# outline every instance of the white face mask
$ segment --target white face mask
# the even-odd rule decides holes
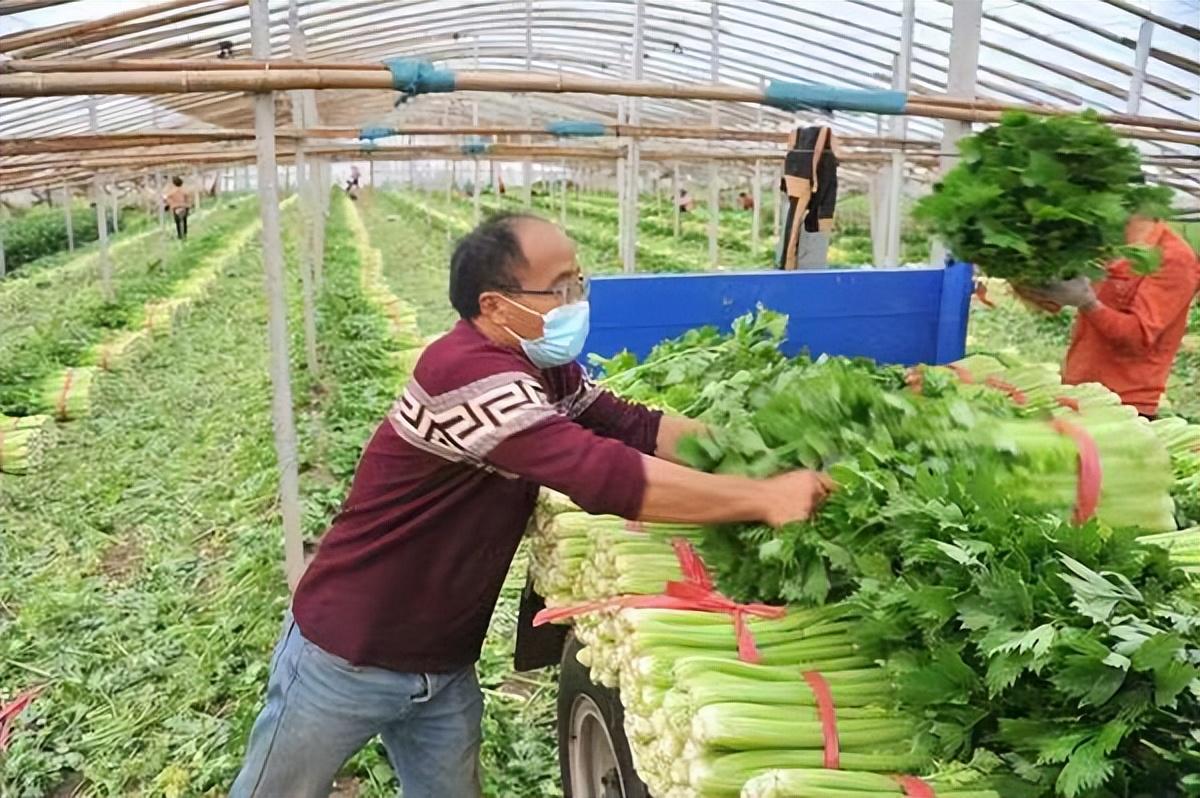
[[[503,328],[520,342],[522,349],[532,363],[540,368],[550,368],[567,364],[579,357],[582,351],[590,329],[590,306],[587,299],[556,307],[544,315],[509,298],[503,298],[525,311],[543,319],[543,335],[535,339],[524,339],[507,327]]]

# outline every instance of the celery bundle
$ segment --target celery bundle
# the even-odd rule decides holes
[[[98,344],[93,347],[90,359],[99,369],[107,371],[122,364],[130,357],[137,353],[148,340],[148,330],[144,329],[126,330],[107,340]]]
[[[908,794],[897,778],[869,773],[847,773],[838,771],[811,769],[782,769],[767,772],[749,781],[741,793],[741,798],[900,798]],[[938,786],[935,791],[938,798],[1001,798],[1000,794],[993,790],[957,787],[946,788]]]
[[[1180,526],[1200,524],[1200,425],[1189,424],[1179,417],[1159,419],[1150,423],[1149,427],[1159,438],[1170,454],[1175,482],[1172,492],[1176,506],[1176,519]]]
[[[44,450],[48,448],[53,430],[52,419],[44,414],[34,416],[14,417],[0,416],[0,472],[15,475],[29,474],[39,467]]]
[[[60,421],[66,421],[80,418],[90,414],[92,383],[97,370],[93,367],[66,368],[64,371],[47,378],[42,382],[40,393],[42,405],[49,409],[54,418]]]

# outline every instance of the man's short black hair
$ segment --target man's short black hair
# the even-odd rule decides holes
[[[174,176],[172,179],[172,183],[176,186],[182,186],[183,182],[182,178],[178,176]]]
[[[528,264],[515,233],[516,222],[526,219],[542,219],[534,214],[515,212],[498,214],[487,219],[458,241],[451,257],[449,288],[450,303],[463,319],[473,319],[480,314],[479,298],[482,293],[516,287],[520,284],[515,272]]]

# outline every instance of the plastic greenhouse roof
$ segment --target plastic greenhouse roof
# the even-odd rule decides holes
[[[1200,110],[1200,0],[984,0],[976,95],[982,99],[1125,112],[1139,30],[1147,18],[1155,23],[1140,114],[1197,121]],[[615,78],[630,75],[636,2],[623,0],[295,0],[311,60],[368,61],[399,55],[424,57],[450,68],[529,71]],[[719,81],[749,87],[773,78],[857,88],[889,88],[900,40],[901,0],[719,0]],[[206,0],[78,37],[67,46],[49,44],[5,51],[4,36],[37,28],[93,20],[155,3],[150,0],[77,0],[21,12],[48,0],[0,0],[0,30],[0,58],[216,58],[219,42],[230,41],[235,57],[249,57],[249,20],[245,4]],[[321,124],[343,126],[469,123],[476,102],[481,125],[537,125],[560,118],[616,122],[620,105],[639,102],[641,124],[710,127],[710,102],[581,95],[525,95],[461,92],[421,96],[396,108],[390,91],[318,91]],[[710,83],[713,3],[709,0],[645,1],[643,74],[646,80]],[[97,98],[99,129],[104,132],[203,127],[252,128],[252,100],[245,94],[193,94],[149,97],[105,96]],[[0,98],[0,136],[52,136],[89,131],[87,97]],[[910,93],[945,93],[952,10],[951,0],[917,0]],[[793,114],[743,103],[720,103],[720,127],[781,130],[823,118],[844,134],[873,135],[888,130],[888,120],[871,114],[846,112]],[[1178,164],[1147,167],[1182,190],[1200,195],[1200,135],[1191,143],[1137,141],[1147,155],[1176,157]],[[288,0],[271,0],[273,56],[289,57]],[[940,142],[940,120],[909,117],[907,138]],[[291,125],[289,100],[279,97],[278,123]],[[0,163],[27,163],[29,159],[8,157]]]

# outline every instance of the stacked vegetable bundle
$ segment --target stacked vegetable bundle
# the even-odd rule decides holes
[[[553,620],[574,616],[575,634],[585,645],[578,655],[596,683],[619,688],[625,710],[625,728],[638,771],[656,796],[738,796],[744,781],[773,767],[822,769],[832,755],[846,771],[900,772],[927,765],[927,757],[913,747],[914,722],[890,709],[894,699],[890,676],[859,653],[846,607],[832,606],[810,609],[746,608],[748,638],[738,635],[733,617],[726,613],[675,608],[688,602],[662,594],[669,583],[688,583],[680,551],[702,534],[699,528],[665,524],[630,525],[621,519],[565,510],[561,497],[543,498],[542,514],[531,539],[535,585],[547,600]],[[752,639],[755,665],[740,660],[738,650]],[[691,588],[706,592],[693,573]],[[828,749],[834,736],[836,753]],[[824,713],[837,712],[831,722]]]
[[[610,384],[641,400],[698,413],[718,431],[687,443],[684,454],[700,467],[759,476],[794,467],[825,468],[841,486],[813,521],[776,530],[741,524],[703,530],[700,548],[723,594],[738,601],[837,606],[856,620],[844,633],[852,655],[884,664],[895,693],[881,704],[894,727],[906,727],[922,772],[939,762],[969,764],[965,790],[991,785],[1005,796],[1181,796],[1200,788],[1200,627],[1194,589],[1167,555],[1171,545],[1178,565],[1192,556],[1184,540],[1138,537],[1174,529],[1168,493],[1179,479],[1154,427],[1119,405],[1099,386],[1062,387],[1054,370],[975,357],[950,369],[905,370],[837,359],[783,361],[717,338],[691,334],[695,352],[681,340],[665,344],[643,365],[617,358]],[[601,620],[589,616],[576,627],[593,641],[586,657],[599,678],[621,685],[623,699],[635,707],[629,733],[648,747],[639,765],[676,794],[708,794],[702,765],[682,767],[713,752],[695,740],[684,750],[660,731],[673,706],[674,663],[708,650],[735,657],[727,616],[707,617],[728,632],[723,644],[707,649],[696,634],[678,636],[661,649],[633,647],[657,639],[640,625],[663,620],[644,609],[624,609]],[[761,781],[746,794],[840,795],[823,775],[782,775]],[[806,645],[803,634],[788,633],[761,646],[768,663],[778,645]],[[572,553],[575,574],[588,570],[586,551]],[[716,367],[690,377],[684,366],[710,362]],[[712,360],[712,346],[738,353]],[[645,680],[656,673],[663,687],[646,689]],[[566,578],[559,591],[583,588]],[[779,756],[774,767],[797,768]]]
[[[0,473],[20,475],[31,473],[38,467],[44,450],[48,445],[53,429],[52,418],[42,415],[18,417],[0,416]]]

